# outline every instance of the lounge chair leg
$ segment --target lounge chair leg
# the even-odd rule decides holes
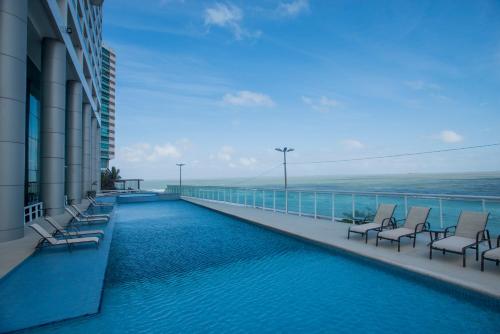
[[[464,250],[463,255],[463,267],[466,267],[466,254]]]
[[[481,270],[483,273],[484,269],[484,253],[481,257]]]
[[[442,250],[443,255],[446,253],[445,249]]]
[[[350,239],[350,227],[348,230],[348,238],[346,239]]]
[[[400,237],[398,240],[398,252],[400,252]]]
[[[496,260],[496,266],[499,266],[500,262],[499,260]]]
[[[368,232],[366,232],[365,235],[365,242],[367,245],[368,237]]]
[[[376,247],[378,247],[379,239],[378,233],[377,232],[376,241]]]
[[[415,248],[416,244],[416,235],[415,233],[413,240],[413,248]]]
[[[480,260],[479,259],[479,245],[477,245],[476,248],[476,261]]]
[[[432,260],[432,253],[433,247],[432,249],[432,245],[431,243],[430,248],[429,259]]]

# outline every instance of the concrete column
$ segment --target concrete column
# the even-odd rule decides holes
[[[41,195],[47,215],[56,215],[64,212],[65,152],[65,134],[66,80],[66,54],[65,45],[61,42],[57,40],[47,38],[43,40],[42,51],[42,76],[41,80],[42,98],[41,133]]]
[[[83,148],[82,181],[82,188],[83,192],[82,195],[84,198],[87,196],[87,192],[92,190],[91,173],[91,105],[86,102],[83,106]]]
[[[101,174],[100,167],[101,161],[100,163],[101,151],[101,131],[100,126],[97,130],[96,147],[96,171],[97,189],[97,193],[101,193]]]
[[[97,124],[97,119],[94,117],[92,117],[91,124],[91,163],[90,161],[91,169],[91,174],[92,190],[97,191],[96,165],[95,163],[96,159],[96,148],[97,144],[96,139],[96,134],[98,129]]]
[[[28,9],[27,0],[0,0],[0,7],[0,242],[12,240],[24,237],[24,199],[25,165],[26,83],[27,31],[27,15]]]
[[[82,111],[82,84],[77,81],[68,81],[67,88],[67,110],[66,133],[66,191],[68,198],[68,202],[72,204],[80,204],[82,197],[82,164],[83,156]]]

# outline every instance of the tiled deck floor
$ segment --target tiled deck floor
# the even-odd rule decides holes
[[[76,245],[70,253],[66,247],[45,248],[37,252],[28,258],[0,280],[0,333],[39,325],[79,316],[98,312],[114,225],[112,218],[108,224],[93,225],[88,228],[97,228],[104,229],[105,235],[97,249],[92,245]],[[22,254],[29,256],[27,249],[18,245],[19,258]],[[36,236],[29,235],[24,243],[28,244],[30,238],[38,240]]]
[[[397,252],[397,243],[392,244],[388,241],[380,241],[379,246],[375,246],[375,233],[371,234],[367,245],[359,235],[353,235],[349,241],[346,237],[349,224],[339,223],[323,220],[315,220],[309,217],[301,217],[246,207],[184,197],[184,200],[243,219],[261,226],[272,229],[326,246],[336,248],[402,268],[407,270],[428,276],[491,296],[500,299],[500,267],[496,267],[493,262],[487,262],[485,272],[480,271],[480,262],[475,262],[475,250],[469,250],[467,260],[467,267],[463,268],[461,264],[461,256],[453,254],[444,255],[438,251],[433,252],[433,260],[429,260],[429,249],[427,245],[430,241],[427,233],[419,235],[415,250],[411,245],[409,239],[403,240],[400,253]]]

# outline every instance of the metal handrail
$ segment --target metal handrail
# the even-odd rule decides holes
[[[282,188],[252,187],[237,187],[215,186],[204,186],[184,185],[183,188],[196,188],[215,189],[213,188],[238,190],[257,191],[302,192],[321,193],[331,194],[332,193],[338,194],[359,195],[367,195],[390,196],[398,196],[402,197],[406,196],[411,197],[445,199],[449,198],[452,199],[467,199],[476,200],[481,199],[493,201],[500,201],[500,196],[480,195],[468,195],[446,194],[423,193],[407,192],[387,192],[365,191],[330,190],[324,190],[312,188],[290,188],[286,190]],[[178,187],[178,185],[167,185],[166,189]]]
[[[43,216],[43,202],[39,202],[24,207],[24,220],[25,224],[27,224]]]

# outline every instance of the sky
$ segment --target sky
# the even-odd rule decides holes
[[[500,169],[500,147],[397,158],[323,164],[304,163],[311,161],[336,160],[463,147],[500,142],[500,1],[371,1],[295,0],[229,1],[152,0],[105,0],[104,5],[104,42],[117,52],[116,139],[117,153],[111,164],[121,169],[122,176],[150,179],[174,179],[178,172],[175,163],[186,162],[182,175],[188,179],[274,176],[281,175],[282,156],[274,148],[286,146],[296,148],[288,156],[290,176],[345,175],[495,171]]]

